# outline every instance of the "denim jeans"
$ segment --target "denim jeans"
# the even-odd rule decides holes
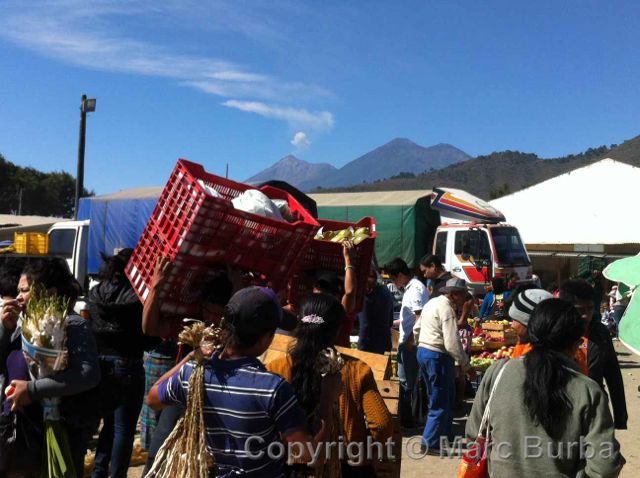
[[[400,398],[399,396],[401,417],[404,424],[410,425],[416,412],[415,407],[417,401],[417,392],[418,364],[416,358],[416,346],[408,350],[404,343],[400,343],[398,346],[397,361],[398,359],[398,374],[400,385]]]
[[[616,332],[620,331],[619,330],[619,325],[621,321],[623,315],[626,310],[627,306],[625,305],[615,305],[614,308],[613,315],[613,319],[616,325]]]
[[[453,411],[455,396],[455,371],[453,358],[447,354],[432,351],[419,346],[417,356],[421,376],[425,383],[429,399],[429,409],[422,439],[422,443],[433,449],[439,449],[441,437],[448,439],[451,433],[453,418]]]
[[[103,376],[102,380],[108,380],[108,386],[101,388],[101,393],[105,393],[120,397],[120,401],[113,411],[106,410],[103,416],[103,426],[99,436],[95,457],[95,463],[92,474],[92,478],[126,478],[131,456],[136,427],[142,404],[144,392],[144,370],[141,359],[126,359],[110,356],[100,356],[103,374],[108,373],[108,377]],[[111,464],[111,471],[109,474],[109,464]]]

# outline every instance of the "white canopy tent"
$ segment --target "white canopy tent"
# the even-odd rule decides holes
[[[517,227],[525,244],[582,245],[640,244],[640,228],[634,208],[639,203],[640,179],[640,168],[610,159],[605,159],[588,166],[561,175],[512,194],[489,202],[504,214],[508,222]]]

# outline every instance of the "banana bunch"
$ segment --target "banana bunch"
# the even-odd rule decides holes
[[[325,231],[321,228],[320,228],[313,239],[335,242],[352,241],[356,245],[360,244],[365,239],[371,237],[371,233],[367,227],[361,227],[355,230],[351,227],[337,231]]]

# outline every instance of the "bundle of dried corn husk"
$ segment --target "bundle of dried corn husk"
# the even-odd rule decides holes
[[[217,328],[207,327],[201,322],[197,322],[190,326],[185,326],[179,337],[180,341],[193,347],[196,365],[189,379],[189,389],[186,409],[184,414],[158,452],[151,468],[145,478],[208,478],[209,470],[215,466],[214,457],[207,449],[205,427],[203,411],[204,401],[204,360],[221,342],[221,331]]]
[[[323,377],[328,374],[340,373],[344,364],[344,360],[339,353],[333,348],[327,348],[319,356],[317,360],[318,364],[318,369]],[[325,462],[315,471],[315,478],[338,478],[342,477],[340,460],[336,453],[331,453]],[[337,443],[341,434],[342,426],[342,421],[338,407],[334,407],[331,422],[326,424],[329,429],[328,441],[332,443]]]

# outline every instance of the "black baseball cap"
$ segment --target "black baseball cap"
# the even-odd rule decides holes
[[[236,332],[242,335],[258,335],[282,327],[283,321],[283,311],[280,306],[277,294],[271,289],[266,287],[252,286],[237,291],[231,298],[225,308],[224,319],[228,324],[232,325]]]

